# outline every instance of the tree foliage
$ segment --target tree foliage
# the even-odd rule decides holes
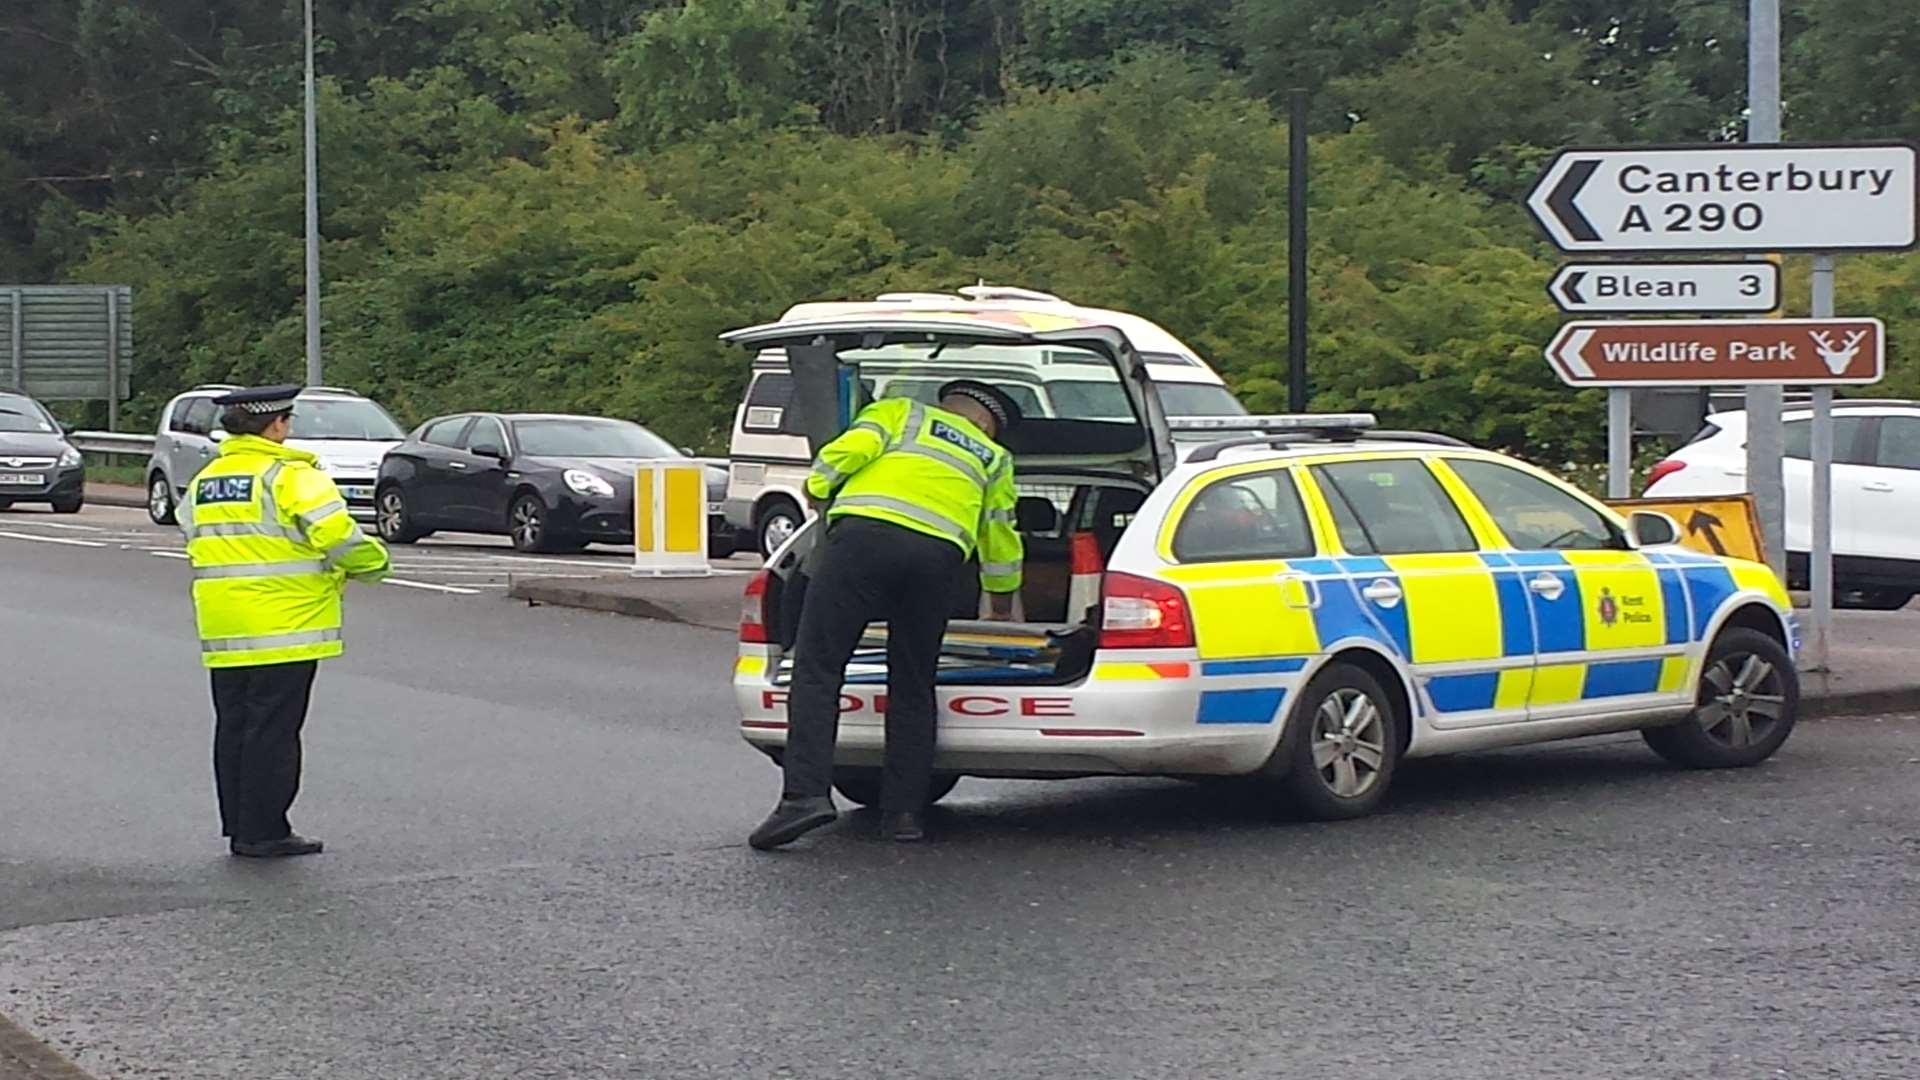
[[[1287,344],[1286,131],[1274,108],[1294,86],[1314,93],[1310,281],[1314,401],[1568,462],[1599,452],[1599,403],[1554,384],[1539,354],[1560,319],[1541,289],[1555,261],[1516,204],[1549,152],[1563,143],[1740,138],[1745,104],[1744,5],[1699,0],[319,0],[324,300],[330,378],[377,394],[408,419],[468,407],[575,409],[633,416],[679,441],[718,449],[747,369],[714,335],[804,300],[950,287],[982,277],[1150,315],[1208,354],[1255,409],[1283,407]],[[0,278],[126,282],[135,285],[140,347],[135,418],[192,380],[297,378],[301,365],[300,0],[14,0],[0,19]],[[1786,124],[1791,138],[1920,138],[1920,39],[1908,0],[1797,0],[1786,5]],[[1841,262],[1841,307],[1888,319],[1897,349],[1889,391],[1920,393],[1904,351],[1920,340],[1920,258],[1886,254]],[[1804,267],[1790,264],[1790,295],[1805,297]]]

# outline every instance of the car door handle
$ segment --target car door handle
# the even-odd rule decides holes
[[[448,461],[448,467],[455,470],[464,470],[468,468],[467,463],[456,461]]]
[[[1565,591],[1566,587],[1564,582],[1556,575],[1548,573],[1541,573],[1529,581],[1529,589],[1549,601],[1557,600]]]
[[[1861,487],[1864,491],[1883,493],[1892,493],[1895,489],[1893,485],[1883,482],[1875,481],[1871,482],[1862,483]]]
[[[1362,596],[1384,608],[1390,609],[1398,605],[1404,597],[1402,589],[1390,579],[1377,579],[1362,589]]]

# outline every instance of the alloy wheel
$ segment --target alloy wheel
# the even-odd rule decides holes
[[[1361,690],[1348,687],[1330,693],[1316,712],[1312,733],[1312,762],[1328,790],[1342,798],[1355,798],[1365,795],[1379,782],[1386,757],[1387,724],[1379,705]]]
[[[1767,738],[1784,717],[1786,705],[1785,686],[1780,672],[1770,661],[1751,653],[1737,653],[1721,658],[1705,672],[1702,683],[1702,700],[1696,712],[1696,720],[1710,739],[1728,748],[1740,749]]]
[[[527,551],[539,546],[544,530],[543,509],[538,502],[529,498],[515,504],[510,530],[516,544]]]
[[[390,489],[380,495],[377,513],[377,521],[378,529],[383,538],[391,539],[400,536],[405,527],[405,512],[404,499],[399,491]]]
[[[784,511],[776,511],[765,520],[762,527],[762,556],[770,556],[787,542],[798,530],[798,522]]]
[[[156,521],[165,521],[171,510],[171,494],[168,482],[163,476],[153,478],[150,483],[148,495],[148,506],[150,517]]]

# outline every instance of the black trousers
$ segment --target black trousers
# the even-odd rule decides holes
[[[281,664],[213,669],[210,673],[215,710],[214,767],[223,835],[245,842],[272,841],[292,833],[287,814],[299,790],[302,755],[300,737],[307,713],[318,660]]]
[[[889,676],[882,800],[886,809],[918,810],[926,803],[936,743],[935,675],[956,576],[965,560],[957,544],[876,520],[846,517],[830,524],[821,558],[805,591],[789,697],[789,731],[784,760],[786,796],[825,796],[830,790],[844,672],[868,623],[886,621]]]

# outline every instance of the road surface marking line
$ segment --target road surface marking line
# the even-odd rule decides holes
[[[60,522],[34,520],[36,521],[23,521],[19,523],[22,527],[48,528],[65,529],[78,531],[97,532],[109,531],[102,527]]]
[[[382,584],[465,595],[478,595],[478,589],[421,582],[389,577],[382,580]]]
[[[0,532],[0,537],[37,542],[92,548],[103,548],[109,546],[105,543],[87,540],[70,539],[61,537],[39,536],[30,534],[10,532]]]
[[[190,557],[187,553],[178,551],[162,550],[151,550],[147,552],[150,556],[181,560],[185,560]]]

